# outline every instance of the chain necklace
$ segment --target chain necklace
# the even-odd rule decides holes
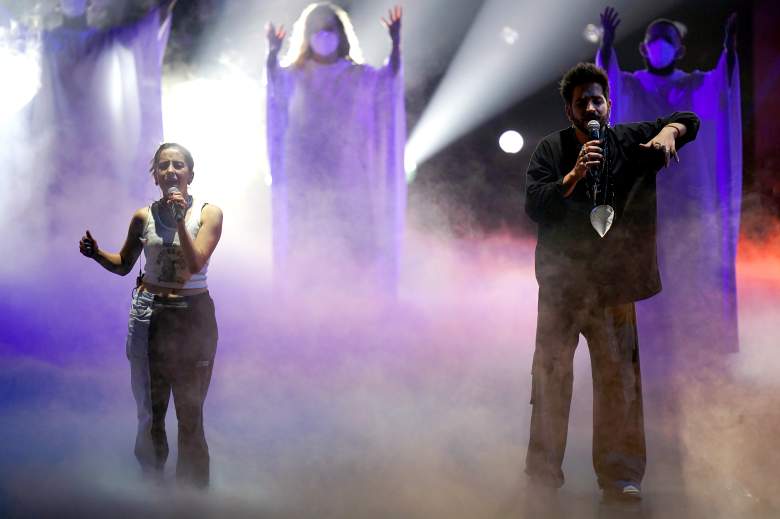
[[[614,207],[615,196],[614,181],[614,175],[611,167],[610,152],[607,135],[607,128],[605,128],[603,143],[603,151],[604,159],[598,171],[589,170],[586,179],[586,183],[588,195],[592,202],[594,207],[601,205],[610,205]]]
[[[615,198],[614,174],[611,167],[607,129],[605,128],[602,147],[603,151],[603,161],[598,171],[589,171],[586,177],[588,196],[592,201],[593,207],[589,216],[591,225],[602,239],[610,229],[614,220],[615,214],[614,206]]]

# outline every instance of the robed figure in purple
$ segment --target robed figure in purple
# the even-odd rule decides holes
[[[651,119],[655,114],[683,110],[695,111],[702,121],[697,140],[687,147],[685,160],[657,176],[657,251],[663,290],[658,296],[637,304],[638,327],[644,350],[650,361],[668,359],[671,355],[678,361],[690,360],[700,362],[718,353],[738,351],[735,263],[740,215],[742,172],[740,90],[736,52],[735,15],[727,21],[724,50],[714,70],[685,72],[676,67],[684,52],[685,27],[677,22],[660,18],[649,25],[639,49],[646,61],[646,69],[633,72],[622,71],[612,46],[619,19],[614,9],[608,8],[601,14],[604,36],[595,62],[608,72],[613,98],[612,123],[622,123]]]
[[[42,34],[41,88],[30,107],[30,143],[38,153],[35,161],[27,165],[42,191],[33,212],[48,215],[48,234],[56,238],[83,226],[78,205],[88,199],[90,210],[104,215],[103,220],[120,222],[123,204],[148,193],[148,159],[162,140],[161,86],[162,61],[169,33],[171,12],[175,1],[169,1],[151,10],[139,19],[114,28],[100,29],[88,24],[86,0],[60,0],[64,23]],[[142,467],[148,467],[155,453],[151,435],[152,414],[148,357],[145,353],[133,352],[128,346],[127,354],[131,367],[132,390],[136,401],[138,421],[135,453]],[[52,290],[80,291],[84,280],[59,267],[50,271]],[[52,241],[53,254],[60,254],[60,243]],[[90,330],[95,333],[96,324],[90,324]]]
[[[64,23],[42,34],[42,67],[41,89],[32,106],[32,124],[35,140],[50,166],[46,172],[50,197],[69,199],[77,177],[108,177],[114,187],[120,186],[122,191],[135,196],[144,193],[148,157],[162,140],[161,82],[162,62],[170,28],[170,13],[175,1],[163,2],[135,21],[119,26],[103,29],[88,24],[87,0],[60,0]]]
[[[401,9],[395,7],[384,22],[392,38],[392,52],[386,64],[378,69],[363,63],[357,40],[346,12],[329,2],[308,5],[293,27],[286,59],[278,60],[285,34],[283,27],[268,26],[267,138],[272,181],[272,199],[274,278],[278,285],[300,289],[358,287],[393,292],[396,285],[405,207],[405,180],[403,154],[406,135],[400,43]]]

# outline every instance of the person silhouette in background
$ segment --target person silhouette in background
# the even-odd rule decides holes
[[[293,29],[286,58],[280,61],[279,56],[286,34],[284,28],[268,24],[267,89],[267,135],[272,183],[274,277],[279,284],[307,288],[316,286],[340,289],[357,286],[395,292],[404,218],[406,185],[403,164],[405,125],[403,80],[400,48],[401,8],[394,7],[383,21],[392,40],[392,51],[386,64],[379,69],[363,64],[359,46],[347,13],[335,5],[326,2],[312,4],[305,8]]]
[[[87,5],[87,0],[60,0],[61,24],[42,33],[41,89],[32,106],[32,121],[35,140],[53,167],[46,171],[50,194],[67,197],[73,185],[73,175],[104,175],[110,170],[116,185],[135,197],[141,194],[143,184],[137,182],[136,172],[145,168],[148,150],[153,149],[162,141],[161,83],[163,58],[168,39],[175,0],[162,2],[138,18],[112,27],[98,28],[91,23],[107,9]]]
[[[687,159],[657,177],[658,226],[657,243],[663,290],[660,296],[637,304],[637,317],[648,367],[657,363],[665,373],[670,367],[670,357],[674,357],[676,366],[700,366],[716,360],[721,353],[738,352],[737,304],[735,265],[741,206],[742,156],[740,89],[736,48],[736,15],[732,14],[726,22],[724,49],[714,70],[686,72],[678,68],[686,50],[684,43],[686,29],[680,22],[659,18],[649,24],[639,48],[647,67],[634,73],[621,70],[613,45],[620,20],[616,11],[608,6],[601,15],[603,38],[595,61],[608,72],[613,98],[612,123],[619,123],[643,120],[676,110],[693,110],[701,119],[700,135],[686,150]]]

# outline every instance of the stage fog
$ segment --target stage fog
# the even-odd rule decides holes
[[[534,274],[535,228],[523,213],[523,176],[538,139],[567,125],[555,81],[574,62],[594,59],[596,47],[582,39],[582,26],[597,22],[602,5],[586,2],[564,21],[575,27],[567,37],[534,32],[528,17],[551,16],[567,2],[542,2],[523,14],[509,2],[405,2],[402,51],[406,90],[407,158],[403,236],[394,288],[380,290],[360,282],[362,270],[343,270],[321,284],[284,289],[274,277],[271,173],[266,142],[265,22],[291,24],[308,2],[270,1],[242,10],[215,0],[178,4],[169,14],[166,2],[132,2],[114,26],[96,1],[87,14],[87,26],[101,33],[102,59],[94,48],[56,47],[61,19],[32,24],[32,12],[11,2],[4,10],[0,67],[28,70],[19,55],[42,67],[40,84],[27,85],[28,100],[5,86],[0,92],[16,104],[0,111],[0,214],[4,223],[0,285],[5,295],[0,306],[0,513],[7,517],[189,516],[194,517],[536,517],[523,470],[529,432],[532,359],[535,341],[538,287]],[[683,373],[642,353],[648,457],[642,506],[627,510],[600,502],[591,460],[592,398],[590,360],[582,337],[575,358],[574,394],[564,467],[566,483],[548,517],[766,517],[780,512],[775,477],[780,460],[779,404],[780,221],[757,183],[779,173],[755,148],[751,128],[746,134],[745,187],[737,259],[738,353],[716,354]],[[102,249],[120,250],[133,212],[160,197],[148,167],[158,143],[176,141],[191,149],[195,160],[192,193],[224,210],[223,235],[209,266],[209,290],[217,308],[219,342],[204,414],[211,461],[211,486],[206,493],[176,486],[170,459],[163,486],[144,479],[133,455],[136,415],[125,348],[128,312],[139,264],[126,277],[113,276],[79,253],[78,240],[88,228]],[[380,67],[392,48],[380,18],[393,3],[344,1],[369,64]],[[618,51],[631,56],[648,20],[661,16],[686,17],[705,3],[665,1],[653,9],[628,0],[616,3],[626,21]],[[50,65],[63,52],[81,52],[82,68],[69,69],[96,79],[82,105],[60,106],[57,96],[73,88],[73,79]],[[496,144],[501,131],[529,116],[522,152],[508,156]],[[766,1],[738,9],[746,28],[753,15],[778,16]],[[472,48],[488,33],[498,49],[480,65]],[[469,77],[481,71],[492,90],[481,106]],[[689,68],[713,68],[715,53],[683,63]],[[175,461],[176,415],[170,407],[167,426]],[[742,91],[751,98],[744,121],[757,116],[749,84]],[[735,1],[716,4],[718,17],[738,8]],[[720,17],[707,44],[720,45]],[[740,51],[753,47],[752,34],[741,34]],[[741,56],[744,78],[754,73],[750,60]],[[451,73],[468,95],[454,96]],[[668,382],[678,388],[671,400],[662,387]],[[98,111],[109,117],[94,125]],[[492,16],[509,8],[503,21]]]

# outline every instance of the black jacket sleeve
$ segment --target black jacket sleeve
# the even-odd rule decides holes
[[[657,135],[663,127],[671,123],[679,123],[684,125],[687,130],[685,134],[676,140],[677,149],[679,149],[696,138],[700,123],[698,116],[692,112],[680,111],[682,112],[674,112],[668,116],[659,118],[654,121],[650,121],[617,125],[616,129],[618,131],[621,144],[627,148],[633,148],[638,145],[647,142]]]
[[[532,220],[539,223],[561,219],[565,211],[562,182],[563,174],[557,170],[550,144],[547,140],[543,140],[537,147],[531,158],[526,175],[525,206],[525,211]]]

